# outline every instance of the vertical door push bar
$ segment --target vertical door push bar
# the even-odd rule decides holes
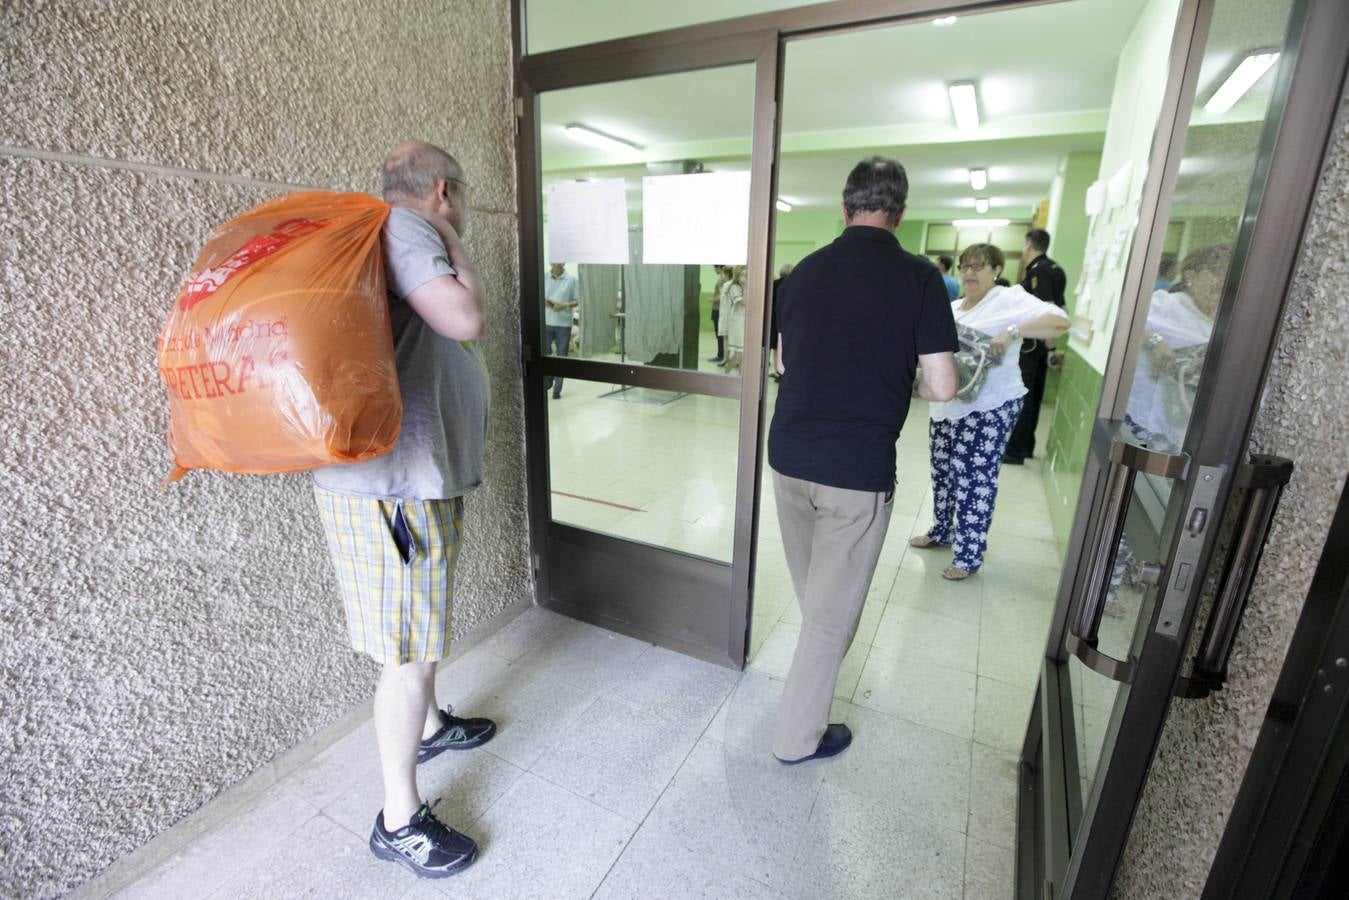
[[[1190,458],[1184,454],[1171,454],[1149,449],[1124,438],[1115,438],[1110,447],[1105,499],[1088,562],[1088,568],[1079,601],[1069,616],[1065,647],[1086,665],[1101,674],[1116,681],[1127,682],[1132,678],[1134,660],[1118,660],[1097,649],[1098,630],[1108,595],[1120,541],[1123,534],[1136,476],[1141,473],[1177,480],[1186,477]]]
[[[1228,545],[1229,549],[1218,590],[1190,676],[1181,678],[1177,696],[1192,698],[1204,697],[1221,688],[1225,681],[1228,665],[1271,523],[1283,489],[1291,479],[1294,467],[1292,461],[1282,457],[1253,454],[1249,462],[1238,469],[1234,486],[1244,492],[1239,514]]]

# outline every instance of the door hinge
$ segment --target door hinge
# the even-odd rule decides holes
[[[524,103],[522,97],[516,97],[514,100],[514,104],[515,116],[518,118],[523,118],[524,112]]]

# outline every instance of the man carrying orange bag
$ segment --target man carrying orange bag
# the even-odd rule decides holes
[[[316,500],[341,589],[353,648],[383,664],[373,707],[385,792],[384,807],[376,818],[369,844],[376,857],[401,862],[423,877],[445,877],[466,869],[477,857],[475,842],[436,819],[417,788],[416,766],[447,750],[478,747],[492,738],[497,726],[489,719],[458,717],[436,705],[435,664],[449,654],[454,573],[463,525],[464,496],[482,485],[488,405],[488,377],[478,343],[484,328],[483,289],[460,241],[468,211],[468,184],[458,163],[446,152],[425,142],[411,141],[396,146],[383,165],[383,194],[393,207],[382,232],[389,309],[403,410],[400,434],[389,453],[358,462],[314,470]]]

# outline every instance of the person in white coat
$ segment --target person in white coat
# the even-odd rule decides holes
[[[990,244],[975,244],[961,252],[958,269],[965,297],[952,303],[954,322],[989,338],[988,353],[995,359],[978,391],[943,403],[930,403],[930,443],[934,521],[928,532],[909,541],[916,548],[954,548],[953,563],[942,572],[947,580],[964,580],[981,567],[997,492],[997,480],[1009,435],[1018,418],[1027,389],[1022,380],[1019,358],[1022,339],[1053,340],[1069,328],[1065,311],[1039,299],[1020,286],[996,286],[1006,260],[1001,250]]]

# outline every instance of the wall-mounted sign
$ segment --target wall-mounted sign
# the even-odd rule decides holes
[[[546,216],[549,262],[623,265],[628,262],[628,224],[624,179],[601,179],[601,180],[559,182],[549,185],[546,191]]]
[[[748,250],[750,172],[743,171],[643,177],[643,262],[647,264],[746,265]]]

